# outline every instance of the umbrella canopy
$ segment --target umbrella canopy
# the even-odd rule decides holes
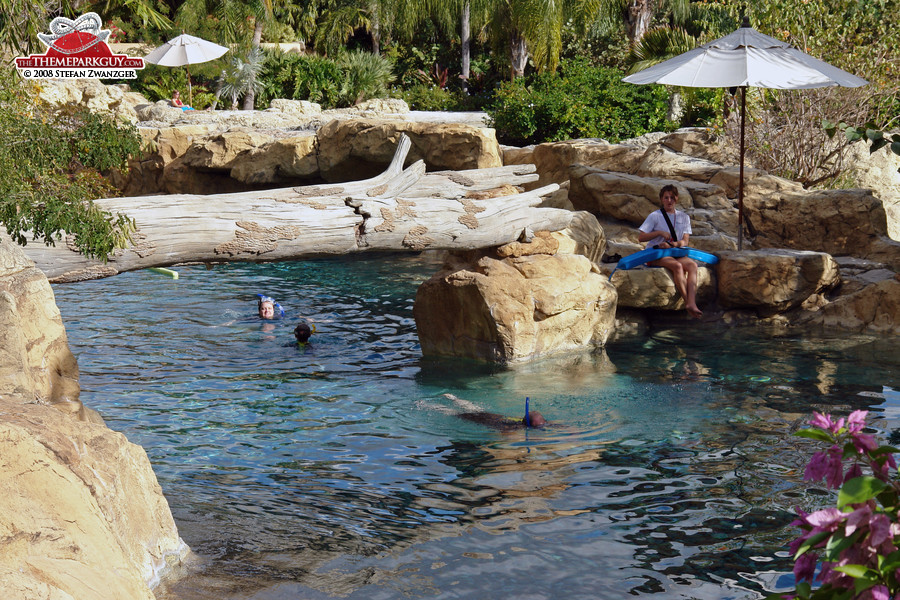
[[[189,65],[206,62],[217,59],[227,52],[228,48],[200,38],[186,34],[182,34],[165,43],[152,51],[144,57],[145,62],[170,67],[186,66],[188,70],[189,98],[189,103],[192,103],[192,96],[189,69]]]
[[[742,247],[744,135],[746,108],[746,86],[780,89],[808,89],[831,86],[857,87],[867,84],[865,80],[810,56],[781,41],[756,31],[745,18],[742,27],[730,34],[622,79],[627,82],[637,84],[655,83],[687,87],[740,87],[742,91],[741,116],[738,247]]]

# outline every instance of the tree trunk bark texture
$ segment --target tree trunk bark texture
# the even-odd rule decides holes
[[[526,40],[517,31],[513,31],[510,35],[510,54],[512,79],[524,76],[525,68],[527,64],[528,53]]]
[[[631,0],[626,9],[626,20],[629,37],[632,43],[636,42],[642,38],[644,34],[648,31],[653,13],[653,9],[652,0]]]
[[[181,263],[265,262],[370,251],[419,251],[427,249],[472,249],[496,246],[517,240],[525,229],[566,229],[578,213],[539,206],[543,197],[559,188],[554,184],[528,192],[499,196],[538,179],[534,165],[515,165],[496,168],[426,173],[422,160],[402,168],[411,144],[404,134],[388,170],[369,180],[217,195],[167,195],[95,200],[100,209],[125,213],[135,220],[136,230],[129,248],[117,250],[107,263],[77,253],[71,239],[50,248],[38,243],[28,245],[24,250],[52,282],[68,282],[100,278],[142,268],[170,266]]]
[[[262,17],[257,17],[255,23],[254,32],[251,44],[253,48],[258,48],[260,47],[264,24]],[[255,90],[252,84],[244,95],[243,110],[253,110],[255,105]]]
[[[461,49],[461,84],[464,93],[468,93],[468,82],[470,75],[470,62],[471,44],[470,21],[470,2],[466,0],[461,16],[460,27]]]

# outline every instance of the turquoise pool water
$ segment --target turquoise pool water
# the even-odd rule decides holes
[[[422,257],[388,256],[278,264],[180,267],[178,281],[147,271],[54,288],[81,371],[82,400],[148,452],[184,539],[199,556],[182,578],[159,587],[159,600],[274,600],[306,598],[627,598],[756,598],[792,584],[786,548],[793,507],[817,508],[830,501],[826,491],[800,478],[812,446],[790,435],[814,410],[837,412],[869,407],[874,428],[885,436],[900,434],[900,343],[897,339],[841,334],[830,337],[695,325],[659,329],[646,337],[612,343],[605,351],[581,353],[507,369],[460,361],[422,359],[411,313],[416,288],[438,265]],[[525,397],[555,425],[543,431],[501,433],[445,413],[454,406],[444,395],[449,392],[497,413],[520,418]],[[255,319],[255,293],[274,295],[288,312],[285,319],[268,328]],[[293,345],[291,329],[302,314],[318,328],[308,348]]]

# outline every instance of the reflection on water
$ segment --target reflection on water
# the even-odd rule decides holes
[[[149,272],[54,288],[82,374],[82,400],[147,450],[185,540],[198,556],[182,577],[157,589],[159,600],[444,597],[621,598],[628,594],[669,598],[751,598],[792,585],[785,549],[793,507],[817,508],[830,500],[827,493],[800,480],[811,445],[790,435],[815,409],[842,413],[871,406],[882,434],[900,433],[900,343],[895,339],[842,335],[831,338],[751,330],[728,331],[708,325],[663,330],[595,352],[569,355],[507,369],[464,361],[421,359],[412,316],[416,286],[437,267],[424,258],[392,256],[359,260],[182,268],[177,282]],[[554,425],[542,431],[498,432],[447,413],[449,392],[494,412],[521,419],[525,397]],[[287,309],[286,319],[266,328],[254,317],[257,292],[274,296]],[[318,329],[308,348],[292,344],[291,327],[303,315]]]

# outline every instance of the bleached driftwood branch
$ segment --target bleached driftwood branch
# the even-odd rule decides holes
[[[361,181],[217,195],[170,195],[101,199],[96,205],[114,213],[125,213],[135,220],[137,228],[129,248],[117,251],[107,263],[79,255],[70,239],[51,247],[30,243],[24,250],[53,283],[99,278],[137,269],[168,266],[189,262],[272,261],[379,250],[470,249],[490,247],[517,240],[525,228],[557,230],[566,228],[576,213],[557,209],[537,207],[543,197],[559,188],[555,185],[513,195],[493,196],[537,179],[533,165],[450,172],[427,173],[421,160],[403,169],[410,142],[404,135],[389,167],[377,177]]]

